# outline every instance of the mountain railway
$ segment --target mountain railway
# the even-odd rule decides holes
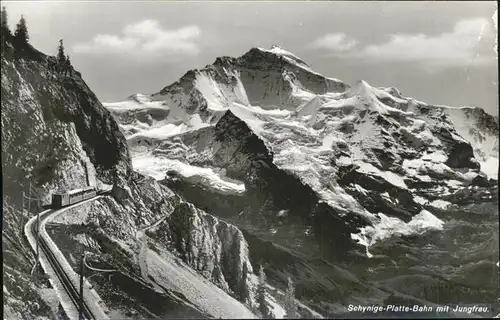
[[[72,282],[68,275],[64,271],[64,270],[57,260],[53,252],[49,248],[43,237],[38,237],[40,247],[46,256],[49,262],[65,289],[75,306],[79,308],[81,299],[80,296],[79,291]],[[89,320],[93,319],[97,319],[92,313],[92,312],[85,302],[83,304],[83,314],[84,318]],[[52,210],[45,213],[41,218],[40,216],[40,221],[54,213]],[[31,230],[33,234],[37,234],[37,224],[33,223]]]
[[[53,193],[52,198],[52,206],[54,209],[58,209],[86,200],[90,199],[96,196],[99,193],[95,187],[85,187],[85,188],[70,190],[71,191]]]
[[[56,255],[48,242],[47,235],[44,236],[44,225],[46,221],[50,216],[55,215],[60,211],[65,210],[65,208],[107,193],[110,190],[100,190],[94,187],[83,187],[85,188],[71,190],[64,192],[57,192],[52,195],[52,203],[48,205],[44,206],[45,210],[39,214],[38,218],[35,216],[26,223],[25,231],[25,235],[37,255],[35,244],[38,240],[38,247],[41,253],[45,255],[46,259],[60,283],[61,288],[67,293],[67,298],[69,298],[77,311],[81,312],[82,318],[88,320],[100,318],[92,310],[82,297],[80,286],[73,282],[69,274],[65,271],[63,263],[59,261]],[[41,255],[38,262],[36,263],[41,263]],[[69,319],[74,317],[68,315]],[[32,239],[30,243],[30,235]]]
[[[80,303],[80,299],[79,288],[76,288],[69,277],[64,271],[63,267],[59,263],[53,252],[50,249],[45,240],[43,236],[38,236],[38,239],[41,251],[44,253],[47,259],[60,281],[72,302],[77,308],[79,311]],[[83,314],[84,318],[89,320],[93,319],[97,319],[93,314],[89,307],[83,302]],[[52,214],[54,214],[54,210],[49,210],[40,217],[40,223],[45,219]],[[31,228],[32,234],[37,235],[37,223],[32,223]]]

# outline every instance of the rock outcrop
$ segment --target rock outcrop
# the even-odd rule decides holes
[[[48,193],[56,189],[68,189],[97,184],[97,180],[108,184],[123,183],[131,169],[130,157],[125,138],[108,110],[104,108],[94,94],[85,83],[78,72],[71,67],[62,71],[59,67],[55,58],[42,54],[28,44],[20,54],[16,55],[17,49],[8,41],[1,60],[2,93],[2,149],[3,181],[7,196],[15,197],[20,194],[20,188],[26,188],[29,183],[41,190],[39,197],[46,197]]]

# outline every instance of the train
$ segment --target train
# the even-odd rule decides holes
[[[97,188],[90,186],[92,187],[87,187],[79,189],[72,190],[64,192],[57,192],[52,194],[52,207],[57,209],[83,201],[95,197],[97,194]]]

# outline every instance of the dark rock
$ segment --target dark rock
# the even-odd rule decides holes
[[[479,174],[471,181],[472,185],[474,185],[482,187],[489,187],[490,185],[490,183],[487,176],[483,174]]]
[[[421,190],[422,189],[429,189],[435,187],[435,186],[440,184],[440,182],[438,181],[423,181],[419,179],[411,177],[412,178],[405,178],[404,181],[406,185],[413,189]]]
[[[413,195],[407,190],[393,185],[380,177],[358,172],[357,170],[352,170],[347,173],[344,173],[338,181],[340,185],[347,187],[353,182],[372,192],[365,194],[356,190],[354,187],[345,189],[359,201],[368,210],[375,213],[382,212],[399,218],[405,221],[410,221],[412,216],[421,212],[422,206],[413,201]],[[387,191],[391,198],[396,202],[392,203],[384,199],[380,194]]]
[[[126,186],[121,186],[117,184],[114,184],[111,192],[113,197],[120,203],[123,203],[128,200],[131,200],[132,196],[130,189]]]
[[[396,164],[399,164],[394,162],[401,162],[395,154],[391,152],[384,149],[378,148],[371,148],[372,151],[375,155],[379,161],[381,165],[381,169],[385,171],[385,170],[389,170],[391,168]]]
[[[448,159],[445,164],[452,168],[463,168],[480,169],[480,164],[475,160],[474,156],[473,149],[469,143],[463,142],[461,141],[456,143],[452,146],[448,156]]]
[[[462,140],[456,140],[454,136],[450,130],[444,127],[440,127],[438,131],[433,130],[433,134],[438,137],[445,146],[448,156],[448,160],[444,163],[451,168],[462,168],[479,169],[481,165],[475,160],[472,146],[469,143]]]

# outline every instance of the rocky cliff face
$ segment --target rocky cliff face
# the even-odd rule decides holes
[[[5,282],[4,293],[7,297],[3,305],[10,309],[9,317],[15,318],[32,317],[36,315],[50,316],[58,312],[57,303],[54,310],[54,299],[47,300],[51,295],[46,281],[30,281],[29,275],[33,262],[31,253],[23,239],[22,227],[34,212],[41,210],[36,201],[31,201],[31,212],[21,212],[22,192],[42,200],[40,204],[50,203],[50,193],[56,190],[66,190],[90,185],[122,183],[131,168],[130,157],[125,140],[111,114],[101,104],[82,79],[79,73],[72,68],[60,69],[54,57],[47,56],[29,45],[14,46],[10,35],[4,35],[1,62],[2,150],[3,203],[13,207],[3,209],[4,217],[10,222],[5,225],[4,251],[11,253],[4,260],[5,277],[14,281]],[[50,293],[40,295],[44,290]]]
[[[22,56],[14,58],[15,49],[9,42],[1,59],[2,69],[2,162],[4,174],[3,180],[7,195],[13,197],[20,194],[20,188],[25,188],[30,182],[41,190],[39,197],[45,197],[48,193],[57,189],[71,189],[96,184],[98,180],[108,184],[113,184],[127,175],[131,168],[130,158],[125,140],[114,120],[81,78],[80,74],[72,68],[63,71],[58,69],[55,58],[44,55],[28,45]]]
[[[234,226],[224,222],[198,209],[194,205],[183,202],[178,205],[167,219],[148,233],[152,238],[157,239],[167,247],[179,254],[182,259],[205,277],[227,292],[243,302],[253,305],[254,287],[250,279],[253,273],[252,266],[249,260],[248,245],[241,231]]]

